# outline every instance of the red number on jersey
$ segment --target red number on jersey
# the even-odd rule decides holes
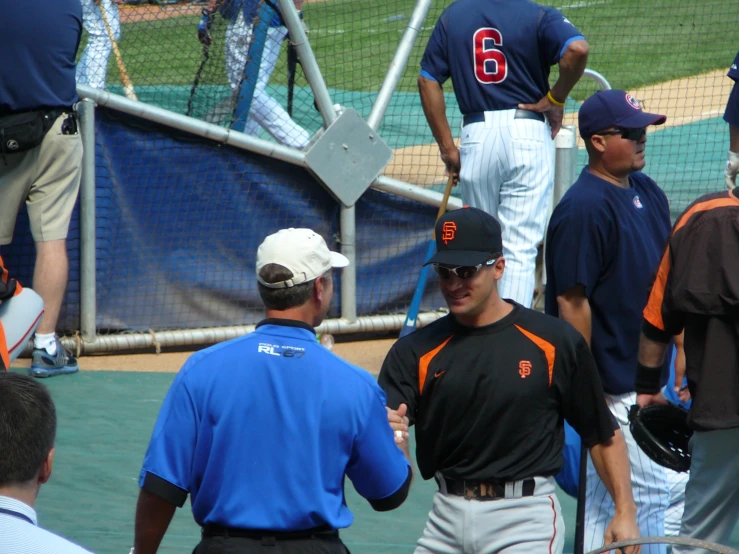
[[[502,82],[507,77],[507,61],[505,56],[502,51],[494,46],[502,46],[503,40],[501,33],[496,28],[481,28],[476,31],[473,36],[473,42],[475,69],[476,78],[480,83],[487,84],[496,84]]]

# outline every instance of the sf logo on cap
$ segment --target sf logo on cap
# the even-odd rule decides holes
[[[454,240],[457,227],[454,222],[448,221],[443,224],[442,229],[442,239],[446,245],[449,241]]]

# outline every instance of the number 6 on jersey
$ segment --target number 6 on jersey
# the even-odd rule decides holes
[[[473,34],[473,43],[475,74],[478,81],[483,84],[496,84],[504,81],[507,75],[507,61],[505,56],[502,51],[494,46],[502,46],[503,42],[502,34],[496,28],[480,28]],[[491,62],[495,66],[491,67]]]

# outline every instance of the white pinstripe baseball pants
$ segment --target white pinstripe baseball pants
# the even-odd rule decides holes
[[[76,81],[81,84],[100,89],[105,88],[105,84],[108,62],[112,47],[101,12],[101,7],[95,4],[94,0],[82,0],[83,25],[88,34],[88,42],[76,68]],[[111,0],[102,0],[102,5],[105,10],[110,27],[116,41],[120,40],[120,23],[118,5]]]
[[[536,120],[514,118],[516,110],[485,112],[485,121],[463,126],[460,145],[461,161],[460,184],[464,204],[482,209],[496,217],[501,222],[506,266],[504,275],[498,285],[501,297],[512,299],[527,307],[531,306],[535,283],[535,271],[537,248],[544,236],[550,206],[554,174],[554,145],[549,124]]]
[[[628,393],[621,395],[605,394],[608,405],[618,422],[626,443],[631,469],[631,479],[634,498],[637,508],[637,520],[641,536],[665,536],[665,513],[670,505],[670,485],[665,468],[653,462],[637,445],[629,429],[628,410],[636,402],[636,393]],[[590,457],[588,459],[585,529],[585,552],[601,547],[607,524],[614,515],[614,504],[609,494],[597,474]],[[641,550],[642,554],[666,554],[666,545],[642,545]]]
[[[277,61],[282,43],[288,32],[286,26],[269,27],[262,55],[258,77],[244,133],[258,135],[259,126],[263,128],[281,144],[302,150],[308,144],[310,137],[308,132],[292,120],[285,109],[269,95],[266,89]],[[226,68],[229,82],[233,91],[237,91],[240,85],[247,59],[253,26],[245,24],[243,12],[239,11],[238,17],[228,23],[226,34],[225,43],[226,57]]]

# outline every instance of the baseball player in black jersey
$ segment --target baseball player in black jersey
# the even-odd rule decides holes
[[[616,513],[605,533],[605,544],[639,536],[624,439],[609,411],[591,353],[583,337],[569,324],[500,298],[497,285],[505,270],[500,225],[494,217],[476,208],[465,208],[445,214],[436,224],[437,253],[430,260],[439,276],[441,291],[449,307],[450,314],[396,342],[384,362],[378,381],[388,397],[389,419],[400,440],[405,440],[406,423],[415,426],[417,467],[425,480],[434,477],[439,485],[425,530],[415,549],[416,554],[473,552],[483,554],[498,553],[561,552],[564,544],[564,525],[552,477],[563,465],[564,418],[576,429],[589,449],[599,473],[615,502]],[[626,552],[640,552],[638,546]]]
[[[739,384],[739,194],[739,187],[700,197],[677,219],[654,281],[644,313],[635,388],[639,406],[663,402],[660,398],[660,369],[670,337],[684,331],[685,369],[692,403],[687,421],[695,431],[690,441],[691,463],[680,535],[722,544],[728,542],[739,519]],[[673,554],[699,553],[706,550],[675,545]],[[677,365],[675,383],[683,383]]]

